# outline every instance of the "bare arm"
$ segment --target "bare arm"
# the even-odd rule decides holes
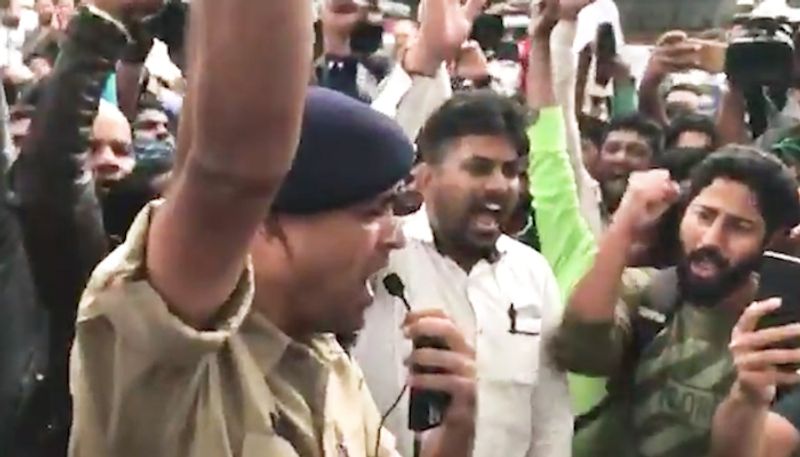
[[[562,16],[561,20],[554,30],[551,44],[552,54],[552,61],[560,63],[553,66],[556,97],[558,104],[562,107],[567,135],[567,150],[574,173],[577,187],[581,215],[586,221],[594,236],[599,236],[602,232],[602,218],[598,199],[593,186],[593,181],[584,164],[581,146],[580,131],[576,114],[577,110],[576,105],[577,62],[572,49],[577,27],[576,18]]]
[[[661,97],[660,90],[661,85],[665,78],[666,74],[658,74],[651,69],[651,65],[649,65],[642,80],[639,91],[640,96],[639,103],[639,110],[643,113],[663,126],[668,125],[669,121],[664,104]]]
[[[745,122],[746,112],[746,103],[743,95],[740,89],[731,83],[729,88],[724,91],[717,119],[717,128],[720,135],[721,145],[736,143],[746,143],[750,142],[748,130]]]
[[[170,305],[173,312],[197,327],[207,326],[234,289],[243,270],[250,242],[264,219],[284,177],[290,168],[298,141],[306,84],[309,78],[312,54],[311,4],[304,1],[203,0],[192,5],[188,102],[191,129],[182,128],[179,142],[190,145],[186,161],[167,201],[154,215],[149,236],[147,266],[151,282]],[[278,46],[269,46],[264,43],[282,43]]]

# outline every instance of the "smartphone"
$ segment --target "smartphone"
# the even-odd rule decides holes
[[[723,73],[725,69],[726,58],[728,47],[727,43],[709,40],[692,39],[691,42],[699,45],[699,68],[712,74]]]
[[[758,324],[758,329],[774,328],[792,324],[800,323],[800,258],[795,257],[775,252],[769,251],[764,254],[763,262],[760,272],[759,286],[756,299],[760,301],[772,298],[782,298],[782,306],[775,311],[761,318]],[[776,347],[780,349],[800,349],[800,337],[794,340],[785,342]],[[800,369],[800,365],[785,366],[789,371],[796,371]]]
[[[612,23],[603,23],[598,26],[596,41],[596,53],[598,60],[609,62],[615,58],[618,52],[616,39],[614,29]]]

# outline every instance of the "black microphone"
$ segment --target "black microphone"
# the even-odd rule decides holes
[[[405,286],[400,277],[396,273],[391,273],[384,278],[383,281],[384,286],[390,295],[399,299],[402,301],[407,311],[410,312],[412,311],[410,306],[405,296]]]
[[[450,395],[443,392],[412,388],[410,394],[410,399],[408,425],[409,429],[415,432],[421,432],[438,426],[442,423],[445,412],[451,401]],[[412,310],[405,295],[405,287],[403,282],[397,274],[392,273],[386,276],[382,282],[390,295],[401,300],[409,313]],[[441,338],[422,336],[414,339],[413,343],[414,349],[427,348],[449,350],[448,346]],[[444,372],[441,368],[433,368],[417,365],[410,367],[415,374],[440,374]]]

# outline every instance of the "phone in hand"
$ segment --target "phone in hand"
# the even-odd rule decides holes
[[[596,41],[596,54],[599,61],[606,62],[612,61],[618,55],[617,43],[614,29],[612,23],[603,23],[598,26]]]
[[[725,70],[726,56],[728,48],[728,44],[723,42],[709,40],[691,39],[690,41],[699,46],[698,55],[698,67],[703,70],[713,74],[723,73]]]
[[[783,299],[781,307],[769,314],[761,318],[758,324],[758,329],[774,328],[792,324],[800,323],[800,258],[795,257],[775,252],[768,251],[764,255],[763,263],[760,271],[759,286],[756,298],[759,301],[775,298]],[[800,338],[791,341],[787,341],[774,348],[778,349],[800,349]],[[786,365],[785,369],[793,372],[800,369],[800,365]]]

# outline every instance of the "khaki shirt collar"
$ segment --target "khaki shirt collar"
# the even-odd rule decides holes
[[[268,318],[253,310],[242,328],[242,335],[249,349],[252,353],[260,370],[266,375],[273,371],[290,348],[301,349],[306,352],[312,352],[325,365],[333,365],[347,358],[347,354],[338,343],[333,335],[327,334],[321,334],[314,336],[308,345],[297,342],[281,331]]]

